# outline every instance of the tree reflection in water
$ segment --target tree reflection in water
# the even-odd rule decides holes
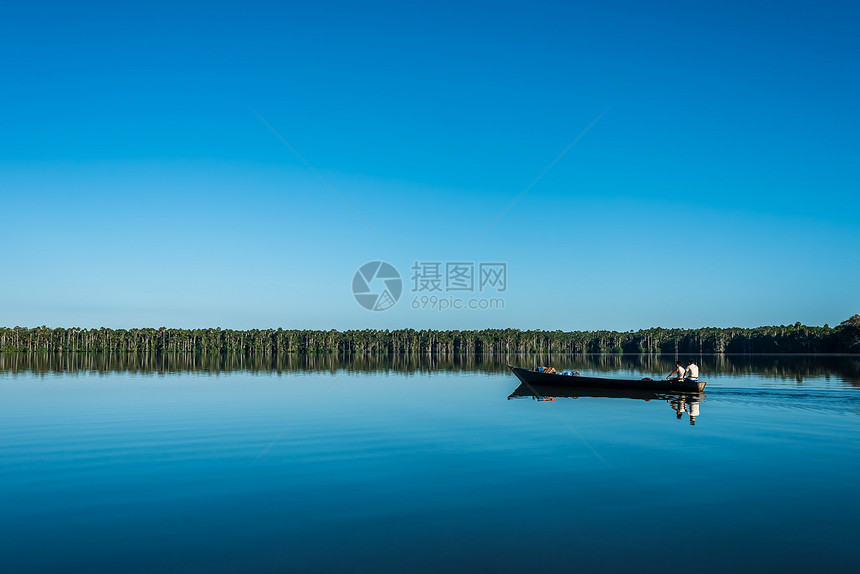
[[[17,373],[98,372],[156,373],[193,372],[213,373],[232,372],[269,373],[330,372],[392,372],[410,374],[442,371],[449,372],[499,374],[508,373],[507,364],[529,367],[548,364],[559,370],[568,369],[595,376],[610,375],[629,378],[656,377],[672,370],[675,360],[695,359],[705,377],[715,374],[752,375],[778,379],[802,386],[806,379],[835,377],[860,387],[860,358],[856,355],[711,355],[680,356],[666,355],[570,354],[555,355],[535,354],[506,355],[488,354],[483,355],[429,354],[356,355],[284,353],[280,354],[187,353],[53,353],[0,353],[0,373]]]

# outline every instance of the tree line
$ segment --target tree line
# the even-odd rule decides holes
[[[554,331],[509,329],[459,330],[301,330],[269,329],[259,330],[143,328],[129,329],[94,329],[34,327],[0,328],[0,351],[11,352],[213,353],[274,355],[289,354],[394,355],[406,353],[453,354],[588,353],[645,354],[766,353],[860,353],[860,315],[856,315],[834,327],[807,326],[801,324],[744,328],[719,328],[679,329],[653,328],[636,331]]]

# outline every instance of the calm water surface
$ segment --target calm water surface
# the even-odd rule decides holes
[[[74,357],[51,358],[0,357],[0,547],[4,571],[11,572],[485,572],[667,572],[800,572],[859,569],[856,545],[860,507],[860,360],[856,357],[701,357],[708,396],[694,406],[660,399],[516,397],[518,381],[504,370],[505,362],[544,363],[549,359],[339,361],[335,359],[253,360]],[[590,374],[653,376],[671,371],[669,359],[583,357],[552,359],[552,364]]]

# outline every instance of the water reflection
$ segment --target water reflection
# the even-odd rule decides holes
[[[695,425],[696,420],[700,413],[700,403],[705,400],[706,393],[673,394],[640,390],[604,389],[534,385],[522,383],[508,396],[508,400],[514,399],[529,398],[539,401],[554,401],[558,398],[570,398],[575,399],[587,397],[635,399],[648,402],[653,400],[660,401],[665,400],[672,408],[679,420],[686,414],[691,425]]]
[[[3,536],[5,572],[60,572],[84,565],[90,574],[112,573],[130,563],[136,571],[233,572],[370,570],[439,572],[456,563],[466,570],[567,572],[573,563],[588,571],[652,573],[666,568],[666,553],[714,541],[701,571],[836,571],[856,561],[857,477],[860,473],[860,395],[856,388],[812,390],[825,377],[843,378],[856,368],[857,357],[705,357],[699,361],[710,385],[718,371],[750,373],[748,386],[727,375],[702,398],[637,392],[520,388],[504,400],[520,384],[504,364],[547,364],[593,374],[639,368],[638,378],[662,372],[675,358],[586,356],[492,358],[406,356],[383,358],[114,355],[0,355],[0,532]],[[671,492],[695,510],[695,527],[684,528],[663,497],[642,494]],[[790,382],[769,390],[763,373],[784,373]],[[633,533],[619,553],[618,525]],[[621,398],[556,399],[556,403],[529,402],[564,396]],[[797,375],[807,388],[790,388]],[[119,371],[160,374],[126,376]]]
[[[688,397],[681,395],[680,396],[666,400],[675,412],[678,420],[682,419],[685,413],[689,416],[690,425],[695,425],[696,419],[700,412],[699,404],[703,397],[698,397],[692,396]]]
[[[0,373],[30,373],[41,374],[88,371],[93,372],[163,373],[186,372],[216,373],[237,371],[246,372],[276,373],[310,371],[315,372],[395,372],[402,373],[465,372],[506,373],[508,363],[528,368],[540,365],[551,365],[559,369],[575,370],[587,374],[613,374],[620,377],[662,376],[673,369],[675,360],[695,359],[700,366],[704,377],[714,374],[753,375],[780,379],[802,387],[805,379],[834,377],[860,387],[860,359],[857,355],[835,356],[811,355],[698,355],[693,357],[664,355],[493,355],[409,354],[374,356],[357,355],[349,356],[331,354],[319,355],[289,354],[274,355],[210,354],[58,353],[0,353]]]

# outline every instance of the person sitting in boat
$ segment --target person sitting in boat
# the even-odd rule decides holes
[[[537,369],[537,371],[542,373],[549,374],[556,374],[556,370],[552,367],[548,367],[540,366]]]
[[[672,376],[677,374],[676,380],[683,380],[685,376],[685,369],[678,360],[675,364],[676,365],[675,370],[670,373],[666,378],[668,380],[672,378]]]
[[[687,367],[686,372],[686,379],[694,381],[698,381],[699,373],[699,368],[693,360],[690,360]]]

